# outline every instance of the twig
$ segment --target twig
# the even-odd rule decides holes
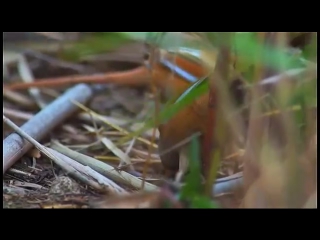
[[[17,169],[11,168],[7,171],[9,172],[25,176],[35,178],[35,175],[34,175],[30,173],[25,172]]]
[[[277,83],[282,80],[290,78],[290,79],[294,78],[298,78],[299,77],[306,72],[306,69],[304,68],[299,68],[297,69],[291,69],[284,72],[280,74],[273,76],[267,78],[262,80],[261,81],[258,85],[262,85],[273,84]]]
[[[244,173],[240,172],[227,177],[223,178],[216,179],[215,184],[214,184],[212,189],[214,197],[215,196],[216,196],[223,193],[232,192],[237,189],[241,188],[243,185],[243,174]]]
[[[3,186],[3,194],[7,194],[14,195],[24,196],[29,192],[31,191],[29,190],[14,186]]]
[[[100,141],[114,154],[119,157],[121,163],[125,163],[128,164],[131,170],[134,170],[132,164],[130,157],[126,154],[114,144],[111,140],[106,137],[99,137]],[[85,125],[86,130],[90,131],[91,132],[95,132],[95,129],[89,126]]]
[[[221,178],[216,179],[216,180],[211,189],[212,189],[212,194],[213,196],[217,196],[221,194],[232,192],[243,187],[243,172],[239,172],[239,173],[234,174],[227,177]],[[178,184],[177,187],[180,188],[185,184]]]
[[[10,109],[3,107],[3,114],[4,114],[12,118],[16,118],[24,120],[28,120],[32,118],[34,115],[32,113],[28,113],[12,109]]]
[[[132,139],[125,153],[127,155],[130,153],[133,147],[136,140],[136,138]]]
[[[22,126],[21,129],[29,135],[36,140],[42,139],[46,134],[63,121],[68,117],[72,115],[78,108],[68,100],[73,99],[83,103],[89,100],[92,95],[92,91],[90,87],[82,84],[76,86],[57,99],[34,117]],[[33,146],[28,142],[24,141],[18,134],[14,133],[8,136],[3,142],[3,174],[10,167],[24,154]]]
[[[38,184],[27,182],[23,182],[18,180],[14,180],[13,182],[12,180],[12,183],[14,186],[28,188],[32,188],[38,190],[43,190],[48,191],[48,188],[42,186]]]
[[[36,105],[35,102],[31,100],[27,97],[23,95],[20,93],[12,91],[7,89],[3,89],[3,97],[5,97],[11,101],[12,101],[19,104],[21,106],[28,107],[28,108],[37,106]]]
[[[85,83],[98,84],[113,83],[121,85],[132,86],[137,86],[146,85],[149,81],[149,76],[146,68],[144,66],[131,70],[119,72],[99,74],[89,75],[77,75],[68,77],[54,78],[40,79],[35,81],[31,83],[17,83],[4,85],[4,88],[12,90],[17,90],[26,89],[32,87],[37,87],[39,88],[63,86],[73,84]]]

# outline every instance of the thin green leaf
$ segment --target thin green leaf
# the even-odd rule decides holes
[[[219,206],[218,204],[207,197],[205,196],[195,196],[191,201],[191,207],[194,208],[219,208]]]
[[[256,53],[261,51],[262,56],[261,60],[263,64],[274,69],[281,70],[280,67],[283,68],[288,69],[297,67],[295,63],[292,61],[292,57],[287,53],[281,49],[273,46],[264,45],[258,42],[255,37],[249,34],[236,34],[234,40],[233,44],[235,47],[236,52],[239,56],[241,61],[245,61],[249,65],[255,63],[256,59]]]
[[[185,184],[181,190],[181,199],[189,199],[193,197],[195,195],[199,195],[202,193],[201,178],[200,154],[200,146],[199,142],[197,138],[193,137],[191,141],[191,146],[189,150],[189,172],[186,176],[186,180]]]
[[[180,199],[186,201],[190,202],[192,208],[218,208],[218,205],[214,202],[208,197],[203,195],[203,187],[201,181],[201,176],[200,153],[200,145],[198,140],[195,136],[191,141],[191,144],[189,156],[189,172],[186,176],[185,184],[182,188],[180,194]]]

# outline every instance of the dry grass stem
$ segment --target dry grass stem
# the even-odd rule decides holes
[[[72,102],[84,111],[88,112],[89,113],[100,120],[104,123],[121,132],[125,134],[129,134],[129,132],[118,126],[107,121],[108,120],[102,117],[102,116],[86,107],[84,105],[74,101],[72,101]],[[152,145],[155,148],[157,148],[157,145],[152,143],[144,138],[139,137],[136,139],[148,145]]]
[[[117,182],[133,187],[137,188],[137,189],[141,187],[142,181],[138,178],[130,174],[123,171],[118,170],[111,166],[107,164],[85,155],[71,150],[67,148],[58,142],[53,140],[51,147],[61,153],[73,159],[86,166],[90,167],[101,174]],[[150,183],[146,183],[144,189],[144,190],[149,191],[154,191],[158,190],[158,187]]]
[[[21,57],[18,62],[18,70],[21,77],[24,82],[29,83],[34,81],[34,78],[31,70],[24,56],[22,54]],[[31,96],[33,96],[33,97],[40,108],[44,108],[47,104],[46,103],[42,98],[40,92],[40,90],[36,88],[30,88],[28,90]]]

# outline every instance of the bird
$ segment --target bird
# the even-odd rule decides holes
[[[187,151],[190,142],[190,138],[196,134],[198,135],[200,141],[200,145],[203,146],[207,126],[208,114],[209,93],[206,93],[178,112],[170,119],[166,122],[159,125],[158,129],[159,135],[158,150],[162,164],[167,176],[174,177],[177,182],[181,181],[183,176],[188,170],[188,155]],[[184,50],[182,55],[177,54],[173,59],[171,54],[164,55],[165,57],[161,58],[159,62],[158,71],[163,73],[160,79],[168,79],[160,83],[165,84],[160,87],[161,94],[167,102],[170,99],[175,100],[193,84],[201,80],[210,73],[210,69],[214,64],[214,57],[210,63],[205,57],[201,58],[201,52],[197,51],[193,54],[189,51]],[[170,58],[175,60],[173,65],[167,60]],[[201,155],[199,160],[203,159],[203,151],[201,151]],[[172,71],[174,74],[167,74]],[[167,78],[171,76],[171,80]],[[183,143],[186,139],[187,143]]]
[[[207,139],[212,137],[208,130],[208,126],[215,121],[217,114],[217,107],[209,108],[209,101],[212,94],[215,95],[216,90],[212,90],[210,95],[209,91],[194,100],[190,105],[186,106],[166,122],[159,125],[158,129],[159,133],[158,151],[164,169],[169,177],[175,177],[175,182],[180,182],[188,170],[188,150],[190,147],[190,141],[192,137],[197,137],[200,144],[200,154],[199,159],[203,178],[207,173],[208,164],[205,160],[208,148],[212,149],[215,146],[206,146]],[[198,51],[192,56],[191,51],[184,50],[182,55],[177,55],[174,67],[167,63],[166,61],[170,55],[167,54],[165,58],[160,59],[160,64],[157,71],[169,73],[167,71],[171,66],[171,70],[175,73],[170,81],[161,81],[165,84],[160,87],[160,91],[164,92],[165,100],[172,99],[176,100],[183,93],[192,85],[204,80],[215,66],[216,56],[216,51],[210,54],[206,51]],[[238,103],[244,102],[245,93],[243,89],[243,80],[235,73],[231,78],[229,85],[230,94],[237,99]],[[164,73],[161,77],[165,77]]]

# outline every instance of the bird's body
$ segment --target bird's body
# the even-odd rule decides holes
[[[198,134],[201,146],[203,146],[203,143],[206,132],[208,116],[208,109],[209,93],[207,93],[195,100],[194,102],[177,113],[167,122],[159,126],[159,131],[160,135],[158,144],[161,161],[165,170],[170,173],[175,173],[178,171],[185,173],[187,171],[186,154],[189,145],[188,141],[181,145],[186,140],[190,140],[193,135]],[[178,97],[195,82],[205,77],[209,72],[207,67],[202,61],[194,61],[190,59],[179,56],[176,56],[174,61],[175,65],[174,75],[171,71],[172,69],[160,61],[158,70],[162,71],[162,77],[167,77],[170,75],[171,79],[164,81],[162,86],[159,88],[165,100],[174,99]],[[201,158],[203,158],[203,151],[201,151]],[[179,74],[179,72],[184,72],[183,74]]]

